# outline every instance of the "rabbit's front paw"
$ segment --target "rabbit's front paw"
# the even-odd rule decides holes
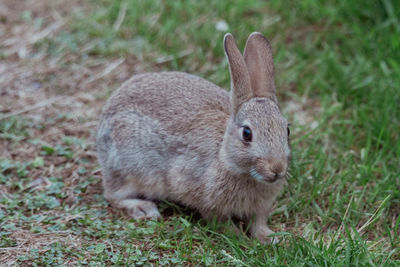
[[[130,216],[135,219],[156,218],[160,216],[160,214],[157,208],[156,204],[150,201],[135,199],[124,199],[126,200],[122,200],[119,204],[121,207],[125,208]]]
[[[261,242],[265,244],[267,243],[272,244],[277,244],[279,241],[280,240],[276,238],[278,237],[271,237],[270,235],[275,233],[266,225],[258,225],[252,227],[251,232],[252,236],[256,238]]]

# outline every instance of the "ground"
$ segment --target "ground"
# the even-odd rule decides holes
[[[329,1],[324,5],[312,0],[287,8],[288,2],[273,1],[267,4],[256,1],[238,1],[233,5],[216,1],[210,5],[195,1],[84,1],[38,0],[0,1],[0,263],[7,265],[106,265],[114,264],[159,265],[236,265],[240,266],[271,265],[398,265],[400,260],[400,172],[399,113],[400,89],[400,19],[394,1],[380,1],[369,7],[343,1]],[[94,148],[94,136],[99,113],[109,94],[133,74],[147,71],[180,70],[200,75],[226,88],[229,84],[229,75],[222,48],[222,35],[231,30],[242,48],[250,31],[263,31],[270,37],[275,54],[278,94],[283,112],[292,123],[293,162],[288,183],[277,202],[268,222],[281,239],[277,245],[264,245],[234,231],[230,223],[205,222],[197,213],[171,203],[159,202],[163,218],[159,220],[135,221],[122,212],[112,209],[102,196],[101,175]]]

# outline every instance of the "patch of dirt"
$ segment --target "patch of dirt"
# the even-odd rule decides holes
[[[316,120],[320,111],[320,107],[319,103],[314,102],[317,100],[309,99],[302,99],[300,102],[291,100],[292,101],[287,101],[282,104],[284,112],[288,113],[291,118],[290,119],[300,125],[305,127],[309,129],[314,129],[319,126]]]
[[[106,99],[112,90],[135,73],[144,71],[135,57],[105,59],[88,56],[84,58],[80,55],[64,51],[60,53],[49,53],[49,47],[46,42],[53,40],[62,32],[68,32],[68,24],[76,12],[83,12],[89,8],[84,1],[72,0],[67,2],[60,0],[14,0],[0,2],[0,122],[18,115],[18,120],[23,119],[26,125],[23,130],[28,134],[19,141],[0,138],[0,157],[19,162],[30,162],[39,156],[43,157],[45,166],[41,168],[29,170],[29,178],[34,181],[26,187],[35,190],[46,190],[50,183],[46,177],[62,177],[65,185],[67,197],[63,200],[74,204],[77,200],[74,189],[89,177],[100,179],[100,174],[94,148],[93,136],[96,128],[97,118]],[[34,247],[41,254],[41,249],[55,242],[59,242],[69,247],[78,248],[83,240],[67,232],[47,234],[40,234],[19,229],[10,235],[16,242],[16,246],[0,249],[0,263],[8,265],[18,264],[16,256],[28,253]],[[86,141],[83,146],[74,145],[74,156],[70,158],[55,155],[49,156],[42,156],[41,146],[45,145],[52,147],[62,144],[65,136]],[[82,201],[86,203],[94,203],[93,195],[102,193],[101,183],[89,185]],[[0,195],[8,196],[14,190],[0,184]],[[87,169],[86,173],[79,172],[82,168]],[[38,143],[27,142],[36,139]]]
[[[18,0],[0,3],[0,44],[2,59],[0,63],[0,112],[18,115],[23,114],[29,117],[36,115],[43,116],[43,110],[51,115],[55,113],[71,112],[77,116],[91,118],[96,116],[105,97],[109,93],[111,85],[115,88],[119,84],[130,77],[133,73],[143,71],[133,57],[123,58],[107,59],[89,57],[82,59],[80,54],[67,53],[51,54],[47,45],[39,45],[43,41],[54,39],[61,31],[68,31],[67,24],[77,9],[86,9],[84,1],[72,0],[66,6],[65,1],[43,0]]]

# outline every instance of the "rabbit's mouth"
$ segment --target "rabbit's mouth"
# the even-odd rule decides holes
[[[276,174],[277,175],[267,176],[264,180],[270,183],[274,183],[276,181],[284,178],[285,177],[284,175],[280,175]]]

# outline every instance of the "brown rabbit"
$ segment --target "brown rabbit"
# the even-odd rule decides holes
[[[160,216],[159,212],[152,200],[167,199],[197,209],[206,219],[216,215],[219,219],[224,220],[233,216],[251,224],[250,231],[253,236],[264,242],[269,234],[273,233],[265,223],[273,202],[285,183],[290,155],[290,149],[288,141],[288,124],[280,111],[275,92],[273,59],[271,47],[267,39],[260,33],[255,32],[248,37],[243,57],[238,49],[231,33],[224,36],[224,46],[230,69],[231,79],[231,93],[226,91],[206,80],[186,73],[174,72],[151,73],[135,75],[114,92],[104,107],[98,129],[97,140],[97,148],[103,175],[104,195],[115,207],[126,209],[130,216],[137,219]]]

